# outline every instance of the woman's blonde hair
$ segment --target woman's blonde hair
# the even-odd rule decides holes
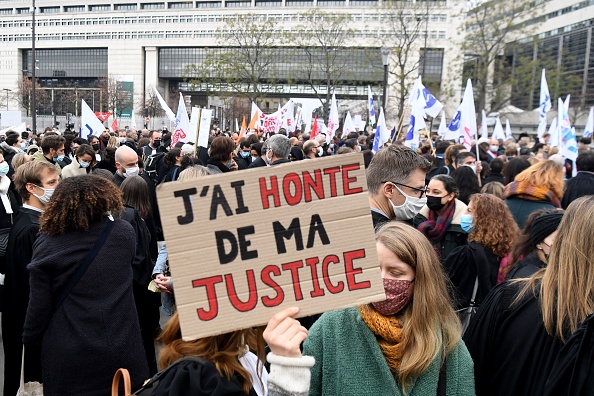
[[[210,175],[210,171],[206,167],[199,165],[194,165],[188,167],[182,171],[180,173],[177,181],[182,181],[195,179],[206,176]]]
[[[447,280],[439,260],[431,244],[422,233],[407,225],[397,222],[390,222],[380,228],[376,233],[376,241],[381,243],[403,261],[415,270],[414,290],[411,302],[405,310],[402,316],[403,330],[403,355],[397,375],[398,381],[405,388],[426,371],[431,363],[442,353],[442,363],[459,341],[461,336],[461,326],[457,315],[453,309],[448,293]]]
[[[159,355],[159,369],[164,369],[179,359],[189,356],[196,356],[204,358],[214,364],[222,378],[231,379],[235,374],[241,379],[244,393],[248,394],[252,386],[250,374],[240,363],[239,358],[247,352],[246,347],[255,352],[258,357],[258,376],[260,376],[265,359],[265,343],[262,336],[263,328],[251,328],[190,341],[182,340],[178,313],[176,312],[168,322],[159,338],[164,346]]]
[[[524,182],[532,186],[543,188],[550,190],[559,198],[563,197],[564,183],[564,168],[557,163],[551,160],[547,160],[545,161],[541,161],[531,166],[520,173],[515,177],[514,181],[519,182]]]
[[[517,280],[526,283],[514,302],[518,302],[530,289],[534,294],[539,293],[540,303],[544,326],[550,335],[558,337],[562,342],[566,342],[569,335],[575,332],[582,323],[594,310],[594,266],[592,261],[594,257],[594,196],[586,196],[573,201],[566,210],[558,229],[556,239],[557,243],[553,243],[546,268],[534,274],[531,278]]]
[[[117,148],[120,146],[120,142],[119,138],[115,137],[116,136],[111,136],[108,141],[106,148]]]

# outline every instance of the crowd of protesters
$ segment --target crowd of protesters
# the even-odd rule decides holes
[[[592,388],[590,361],[593,354],[594,268],[590,268],[594,239],[594,154],[587,139],[582,139],[576,163],[566,160],[547,144],[548,134],[535,143],[526,135],[506,142],[482,138],[471,148],[432,136],[414,150],[396,141],[373,153],[374,134],[363,131],[333,137],[281,130],[266,135],[254,130],[245,135],[212,130],[207,148],[190,142],[171,145],[171,134],[165,130],[121,130],[83,138],[69,131],[46,130],[42,134],[6,132],[0,145],[0,270],[2,274],[2,333],[5,353],[4,395],[15,396],[21,381],[43,383],[45,395],[106,395],[117,368],[128,368],[135,388],[160,370],[169,369],[152,395],[364,395],[575,395]],[[247,329],[191,341],[182,339],[175,304],[175,280],[170,276],[156,193],[158,186],[215,175],[362,152],[366,170],[369,201],[386,300],[297,320],[298,308],[289,308],[272,316],[266,328]]]

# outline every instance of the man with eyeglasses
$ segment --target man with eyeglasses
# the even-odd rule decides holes
[[[367,170],[367,179],[369,199],[374,227],[377,228],[386,222],[394,219],[411,223],[414,217],[426,203],[426,190],[425,177],[431,166],[430,162],[419,154],[404,145],[392,145],[378,151],[372,160]]]

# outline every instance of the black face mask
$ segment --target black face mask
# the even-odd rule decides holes
[[[94,151],[98,151],[100,149],[100,145],[98,144],[93,144],[92,147]]]
[[[161,144],[161,140],[154,140],[153,144],[155,148],[156,147],[159,147]]]
[[[438,211],[442,209],[445,205],[440,201],[445,197],[427,196],[427,205],[430,210],[434,211]]]

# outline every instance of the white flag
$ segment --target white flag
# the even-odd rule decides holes
[[[103,124],[97,117],[92,110],[83,99],[82,101],[81,110],[81,137],[86,139],[90,136],[100,136],[105,129]]]
[[[505,135],[505,140],[508,140],[513,139],[513,136],[510,125],[509,121],[506,117]]]
[[[487,119],[486,113],[484,109],[482,111],[481,130],[481,138],[488,138],[488,134]]]
[[[559,100],[559,110],[558,130],[559,138],[561,142],[560,147],[560,151],[563,156],[574,161],[577,159],[578,154],[577,145],[577,141],[574,128],[572,128],[570,121],[568,112],[564,102],[562,105],[560,98]],[[567,103],[569,100],[569,94],[566,101]]]
[[[470,149],[472,142],[472,137],[477,137],[477,128],[476,117],[473,94],[472,84],[470,79],[468,79],[463,98],[460,108],[461,112],[460,121],[460,126],[462,131],[462,135],[464,138],[463,143],[467,149]]]
[[[355,125],[353,121],[351,116],[350,111],[347,111],[347,114],[344,122],[342,134],[341,138],[343,138],[343,139],[347,137],[349,133],[354,132],[356,132]]]
[[[559,147],[559,137],[557,125],[557,117],[555,117],[551,123],[549,128],[549,132],[550,138],[549,143],[550,147]]]
[[[584,129],[583,136],[585,138],[591,138],[594,131],[594,107],[591,107],[590,110],[588,118]]]
[[[369,122],[371,125],[375,124],[376,120],[375,113],[373,96],[369,85],[368,88],[368,106],[369,118]]]
[[[438,136],[442,137],[443,138],[445,137],[447,130],[446,121],[445,112],[442,111],[442,114],[440,124],[438,130]]]
[[[172,122],[176,122],[176,116],[169,107],[164,100],[156,88],[157,87],[153,87],[156,95],[162,108],[165,112],[168,119]]]
[[[497,117],[492,137],[492,139],[495,139],[505,141],[506,139],[504,130],[499,117]]]
[[[130,129],[137,131],[137,127],[135,119],[134,112],[132,112],[130,127]]]
[[[452,140],[456,142],[454,143],[458,143],[461,135],[461,109],[459,107],[447,128],[446,133],[443,140]]]
[[[292,99],[290,99],[281,110],[281,118],[282,120],[281,127],[287,130],[287,132],[295,132],[294,107],[294,103]]]
[[[208,141],[210,130],[212,115],[212,109],[202,109],[200,115],[200,123],[198,133],[198,146],[206,148],[208,147]]]
[[[565,112],[568,113],[569,111],[569,109],[570,95],[568,94],[565,101],[563,103],[563,107]]]
[[[196,137],[198,133],[198,125],[200,118],[200,113],[201,109],[197,107],[193,107],[191,111],[190,122],[189,120],[190,129],[190,133],[193,138],[189,139],[189,142],[193,142],[196,143]]]
[[[423,84],[420,76],[419,76],[413,87],[413,89],[409,97],[409,105],[416,101],[420,105],[426,115],[430,116],[435,118],[443,108],[443,104],[442,104],[436,99],[434,95],[429,92]]]
[[[177,113],[175,120],[175,124],[174,131],[171,138],[171,148],[173,148],[177,142],[189,142],[192,137],[190,131],[190,124],[187,112],[186,110],[185,101],[181,92],[180,91],[180,96]]]
[[[427,128],[424,119],[424,112],[422,107],[422,103],[416,102],[412,104],[410,118],[407,133],[405,139],[405,145],[415,150],[419,147],[420,141],[419,134],[419,130]]]
[[[390,140],[390,132],[387,128],[384,115],[383,108],[380,107],[380,113],[378,118],[372,151],[375,153],[381,149],[385,143]]]
[[[542,138],[546,130],[546,114],[552,107],[549,90],[547,82],[545,72],[543,68],[541,77],[540,96],[540,103],[539,122],[537,134],[538,138]]]
[[[328,122],[327,135],[327,142],[329,143],[334,136],[336,131],[339,127],[339,118],[337,104],[334,92],[333,92],[331,103]]]

